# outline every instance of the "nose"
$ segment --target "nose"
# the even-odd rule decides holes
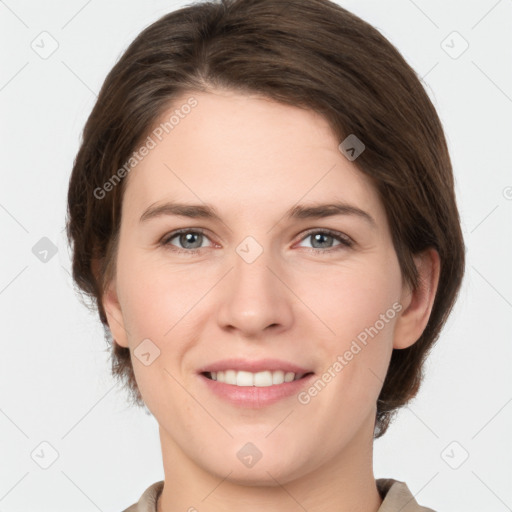
[[[234,254],[232,269],[220,284],[216,298],[218,305],[217,319],[221,328],[233,331],[238,331],[242,337],[257,337],[271,330],[276,333],[290,328],[293,321],[293,303],[294,295],[286,284],[287,278],[284,267],[277,258],[272,258],[270,250],[265,250],[253,261],[244,254],[243,249],[239,247],[240,251]]]

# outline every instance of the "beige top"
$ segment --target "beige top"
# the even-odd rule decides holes
[[[399,510],[402,512],[436,512],[432,509],[428,508],[419,505],[405,483],[392,479],[385,479],[381,478],[376,480],[378,490],[382,497],[383,501],[377,512],[395,512]],[[156,506],[158,498],[163,488],[164,481],[160,481],[153,484],[145,490],[138,501],[122,512],[157,512]]]

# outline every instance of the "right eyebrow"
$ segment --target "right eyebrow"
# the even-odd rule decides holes
[[[209,205],[202,205],[179,203],[171,202],[167,202],[159,205],[152,205],[146,209],[140,218],[139,222],[145,222],[151,219],[163,216],[179,216],[191,218],[203,218],[221,221],[220,217],[213,206]]]

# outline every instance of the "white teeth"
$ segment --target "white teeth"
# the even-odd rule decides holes
[[[275,371],[273,372],[272,373],[272,384],[282,384],[284,381],[284,372],[282,371]]]
[[[290,382],[294,380],[295,376],[296,375],[292,372],[287,372],[284,376],[284,381],[286,382]]]
[[[242,386],[250,386],[263,387],[281,384],[302,378],[305,374],[296,374],[293,372],[285,372],[281,370],[275,371],[265,371],[253,373],[252,372],[231,370],[224,370],[226,371],[210,372],[211,379],[220,382],[233,385]]]
[[[236,372],[233,370],[228,370],[224,372],[224,381],[225,383],[234,385],[237,383],[237,379]]]
[[[239,386],[253,386],[254,384],[254,376],[255,375],[250,372],[242,371],[238,371],[236,374],[236,385]]]

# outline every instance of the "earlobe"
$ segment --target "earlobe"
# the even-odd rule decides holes
[[[118,298],[115,281],[114,279],[107,288],[102,300],[110,330],[113,338],[117,344],[123,347],[128,347],[127,333],[124,324],[124,320],[121,307]]]
[[[438,286],[440,271],[440,260],[438,252],[432,247],[417,255],[413,256],[419,275],[419,283],[417,288],[413,290],[409,286],[404,286],[401,302],[404,304],[404,308],[395,325],[395,332],[393,348],[398,349],[408,348],[418,340],[423,332],[428,322],[430,316]]]

